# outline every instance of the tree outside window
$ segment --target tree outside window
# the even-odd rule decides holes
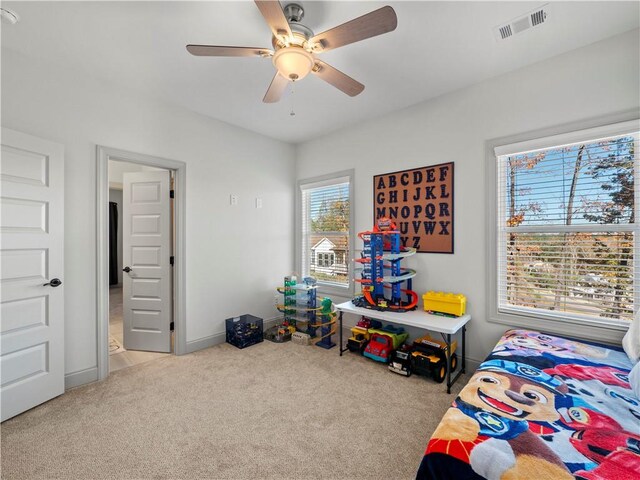
[[[605,139],[498,157],[500,186],[499,255],[503,262],[498,266],[499,305],[507,309],[514,307],[605,319],[630,320],[633,314],[636,294],[634,287],[634,247],[636,231],[635,176],[636,135],[624,135]]]

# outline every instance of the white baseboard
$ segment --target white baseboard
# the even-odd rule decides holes
[[[218,344],[226,342],[226,335],[223,331],[222,333],[215,334],[210,336],[195,340],[187,342],[185,354],[193,353],[193,352],[214,346]]]
[[[478,360],[467,357],[466,358],[466,374],[468,375],[472,375],[477,369],[482,362]]]
[[[86,369],[66,374],[65,375],[65,391],[73,388],[97,381],[98,379],[98,372],[97,367],[93,367]]]

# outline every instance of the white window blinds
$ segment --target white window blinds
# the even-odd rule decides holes
[[[349,273],[349,260],[351,256],[349,251],[350,239],[350,184],[349,177],[342,177],[321,182],[301,185],[302,235],[301,257],[302,275],[315,277],[319,283],[339,287],[346,287],[350,286]]]
[[[638,300],[638,225],[637,221],[638,189],[635,179],[637,164],[638,132],[626,134],[527,151],[501,152],[497,157],[497,299],[499,312],[540,316],[547,318],[575,318],[603,324],[625,324],[631,319]]]

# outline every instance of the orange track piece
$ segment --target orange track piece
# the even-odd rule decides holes
[[[407,305],[401,306],[389,305],[389,309],[412,309],[417,305],[418,301],[418,295],[411,290],[405,289],[400,290],[405,293],[411,297],[411,302]],[[362,293],[364,297],[370,305],[375,306],[377,305],[371,296],[370,289],[363,289]]]

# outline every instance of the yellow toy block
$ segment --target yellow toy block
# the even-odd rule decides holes
[[[466,297],[461,294],[448,293],[444,292],[429,291],[422,295],[424,306],[424,310],[445,313],[460,316],[465,315],[466,305]]]

